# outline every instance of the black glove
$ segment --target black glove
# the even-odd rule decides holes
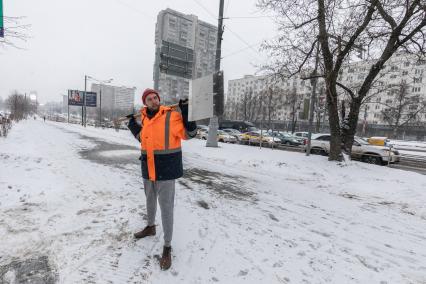
[[[181,113],[185,121],[186,120],[187,122],[188,114],[188,99],[183,99],[185,100],[180,99],[182,100],[179,100],[179,104],[178,104],[181,111]]]
[[[141,126],[137,123],[135,118],[133,114],[130,114],[125,117],[129,118],[129,122],[128,122],[127,126],[132,133],[136,139],[140,141],[140,139],[139,134],[141,130]]]
[[[183,101],[182,98],[179,102],[179,107],[180,107],[184,125],[185,129],[190,132],[194,132],[196,129],[196,122],[189,122],[188,119],[188,99],[184,99]]]

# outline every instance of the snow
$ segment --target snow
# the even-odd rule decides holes
[[[395,148],[400,149],[415,151],[426,151],[426,142],[414,141],[394,140],[390,140],[390,144],[394,146]]]
[[[159,209],[157,213],[157,236],[135,241],[131,234],[145,226],[145,201],[140,170],[138,143],[128,131],[88,127],[36,120],[29,120],[15,124],[8,137],[0,140],[0,282],[17,277],[10,269],[2,275],[2,268],[14,261],[22,261],[46,255],[59,283],[329,283],[426,283],[426,175],[356,162],[337,163],[327,161],[326,157],[239,145],[220,144],[220,148],[206,148],[203,141],[194,139],[183,143],[185,176],[176,182],[175,219],[171,270],[160,271],[156,258],[162,249],[162,229]]]

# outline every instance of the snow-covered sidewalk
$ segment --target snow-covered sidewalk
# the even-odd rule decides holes
[[[201,140],[192,140],[184,143],[184,157],[185,177],[177,181],[173,249],[173,266],[168,272],[160,271],[156,258],[162,247],[162,231],[159,211],[157,215],[157,237],[134,241],[131,233],[144,227],[145,203],[140,171],[138,144],[128,131],[116,132],[110,129],[83,128],[78,125],[28,120],[15,124],[7,139],[0,139],[0,259],[0,283],[7,283],[20,278],[19,270],[32,260],[46,260],[49,269],[45,269],[47,280],[62,283],[334,283],[426,283],[426,176],[409,172],[355,162],[344,164],[328,162],[327,158],[319,156],[306,157],[302,154],[236,145],[223,145],[219,148],[206,148]]]

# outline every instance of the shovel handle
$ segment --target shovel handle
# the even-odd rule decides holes
[[[119,118],[118,118],[114,120],[114,124],[118,125],[119,124],[124,121],[131,119],[127,117],[121,117]],[[166,106],[166,107],[175,108],[179,106],[179,104],[177,103],[175,104],[174,104]],[[139,113],[132,115],[135,117],[133,118],[138,118],[142,115]],[[184,104],[184,105],[189,103],[187,102],[182,104]]]

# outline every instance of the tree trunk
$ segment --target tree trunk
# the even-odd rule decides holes
[[[352,146],[354,141],[354,137],[356,133],[358,123],[358,119],[360,111],[361,105],[361,100],[358,98],[354,98],[350,103],[350,110],[349,115],[347,120],[347,124],[348,128],[342,129],[342,139],[344,150],[350,157],[351,154]]]
[[[330,147],[329,160],[334,161],[341,161],[342,157],[341,152],[341,136],[340,129],[338,108],[337,93],[335,86],[335,84],[330,83],[331,79],[326,80],[327,88],[327,103],[329,115],[329,123],[331,136]]]

